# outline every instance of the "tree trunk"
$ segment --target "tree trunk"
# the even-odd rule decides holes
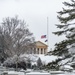
[[[18,56],[17,54],[16,66],[16,71],[18,71]]]

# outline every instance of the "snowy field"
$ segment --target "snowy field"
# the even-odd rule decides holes
[[[50,73],[47,72],[37,72],[39,71],[33,72],[35,71],[31,72],[29,72],[25,73],[27,72],[22,72],[10,71],[6,71],[4,72],[5,74],[0,74],[1,75],[5,75],[7,73],[7,75],[71,75],[75,75],[75,73],[73,72],[64,72],[62,73],[61,71],[61,73],[57,71],[53,71],[55,72],[53,73],[48,72]],[[56,73],[57,74],[55,74],[55,73]]]
[[[75,73],[66,73],[64,74],[50,74],[53,75],[75,75]]]
[[[51,74],[49,75],[75,75],[75,72],[65,72],[61,71],[63,72],[59,71],[53,71],[49,73]]]

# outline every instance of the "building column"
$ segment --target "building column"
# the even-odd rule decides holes
[[[41,54],[41,48],[39,48],[39,54]]]
[[[44,52],[45,55],[47,53],[47,49],[44,49],[45,54]]]
[[[45,54],[44,51],[44,47],[43,50],[43,54]]]
[[[36,55],[37,53],[37,47],[36,49]]]

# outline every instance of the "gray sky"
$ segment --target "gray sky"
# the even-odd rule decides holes
[[[40,41],[44,42],[45,40],[46,39],[41,39],[41,35],[47,34],[47,15],[49,19],[49,24],[48,22],[49,26],[49,48],[54,48],[54,44],[57,42],[62,41],[60,40],[64,39],[64,37],[60,37],[56,36],[53,34],[51,33],[58,30],[55,25],[56,24],[58,23],[57,14],[56,12],[60,11],[60,9],[61,11],[63,6],[62,1],[66,1],[64,0],[0,0],[0,22],[1,22],[3,18],[8,17],[15,17],[13,16],[17,15],[20,17],[18,18],[24,19],[29,26],[30,31],[33,33],[36,41],[40,40]]]

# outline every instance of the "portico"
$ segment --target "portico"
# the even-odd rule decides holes
[[[33,51],[30,53],[35,54],[46,54],[47,52],[47,48],[48,46],[40,41],[39,41],[35,42],[35,44],[34,49],[33,47],[31,51]]]

